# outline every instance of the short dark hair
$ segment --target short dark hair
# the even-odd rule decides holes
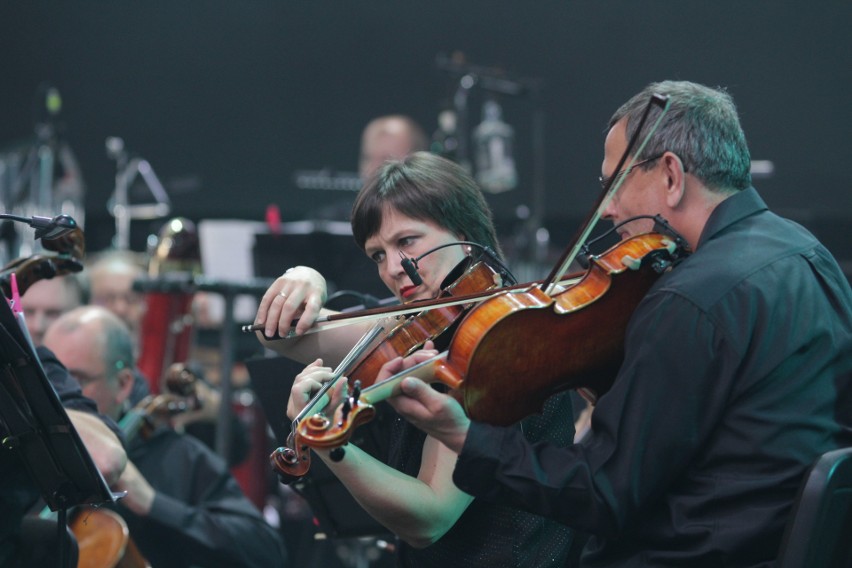
[[[666,81],[650,84],[618,109],[609,120],[610,129],[623,118],[627,118],[626,129],[628,140],[632,137],[650,97],[655,93],[668,96],[671,102],[670,107],[656,131],[636,160],[642,160],[669,151],[679,156],[683,163],[685,170],[700,179],[709,189],[721,192],[746,189],[751,185],[750,164],[750,154],[732,97],[723,88],[713,88],[687,81]],[[662,110],[654,105],[639,138],[640,144]]]
[[[381,226],[385,207],[391,207],[411,218],[431,221],[454,234],[463,235],[464,239],[489,247],[501,256],[491,212],[480,189],[470,175],[456,163],[428,152],[416,152],[403,159],[386,162],[367,182],[357,196],[352,210],[351,221],[354,238],[359,247],[364,249],[366,240],[378,232]]]

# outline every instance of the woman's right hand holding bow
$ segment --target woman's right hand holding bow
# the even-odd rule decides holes
[[[318,271],[306,266],[299,266],[288,269],[282,276],[277,278],[263,296],[260,302],[254,324],[264,325],[264,336],[273,337],[277,334],[284,338],[292,330],[298,335],[304,334],[313,324],[318,317],[327,297],[327,285],[325,279]],[[298,322],[294,329],[292,323],[297,317]]]

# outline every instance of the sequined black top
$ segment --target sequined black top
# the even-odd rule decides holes
[[[400,541],[398,545],[398,565],[413,568],[461,566],[484,566],[490,568],[540,568],[554,566],[566,566],[572,543],[573,532],[563,525],[517,509],[488,503],[475,499],[456,523],[439,541],[423,549],[416,549]],[[525,419],[520,426],[529,442],[546,441],[562,446],[570,445],[574,432],[571,403],[568,393],[554,397],[546,404],[544,414]],[[419,471],[425,434],[398,417],[393,422],[389,452],[389,466],[415,477]]]

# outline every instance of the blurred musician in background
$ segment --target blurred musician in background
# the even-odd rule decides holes
[[[128,465],[113,488],[129,492],[117,508],[127,522],[132,537],[145,558],[158,568],[283,566],[286,560],[283,545],[275,530],[266,523],[256,508],[244,495],[222,459],[194,438],[180,434],[166,425],[150,433],[134,435],[128,431]],[[59,318],[45,334],[45,345],[53,350],[82,386],[83,393],[95,400],[101,412],[117,420],[127,415],[133,384],[134,357],[131,337],[127,328],[117,317],[102,307],[88,306],[75,309]]]
[[[133,338],[134,349],[139,349],[139,333],[141,322],[145,312],[145,297],[133,289],[133,282],[145,274],[143,258],[139,254],[126,251],[108,251],[94,256],[86,271],[89,287],[89,303],[106,308],[121,319],[129,329]]]
[[[140,352],[140,335],[146,310],[146,295],[132,289],[135,280],[146,277],[143,258],[140,254],[124,251],[106,251],[94,256],[90,268],[82,274],[89,277],[90,304],[103,307],[121,319],[131,332],[134,355],[138,359]],[[200,366],[188,361],[182,361],[197,379],[195,383],[195,392],[200,402],[199,408],[173,417],[172,426],[179,431],[183,431],[200,439],[211,449],[215,449],[215,428],[222,402],[220,391],[205,380],[205,374]],[[241,463],[248,454],[248,436],[245,425],[235,415],[232,420],[230,451],[227,462],[232,466]],[[131,403],[135,404],[147,394],[153,377],[145,377],[137,366],[133,370],[135,376],[134,389],[130,397]],[[163,385],[165,377],[156,377],[156,385]],[[162,341],[166,341],[165,335],[158,334]],[[169,322],[165,322],[164,327],[168,326]]]
[[[390,114],[377,117],[369,121],[362,131],[358,162],[358,174],[362,183],[366,183],[372,174],[388,160],[396,160],[401,159],[415,152],[429,150],[429,140],[424,130],[414,119],[402,114]],[[324,208],[314,213],[319,218],[345,221],[349,221],[352,204],[351,196]]]
[[[400,419],[396,421],[390,433],[390,464],[383,463],[349,443],[342,461],[334,461],[325,449],[316,452],[370,515],[399,537],[398,560],[402,566],[449,566],[536,567],[565,565],[572,542],[572,532],[528,513],[482,502],[456,489],[450,478],[456,457],[432,438],[424,436]],[[402,160],[387,162],[370,178],[357,197],[351,218],[356,242],[376,264],[379,277],[401,302],[431,299],[441,293],[443,281],[470,251],[466,246],[449,246],[422,258],[418,269],[423,282],[416,286],[402,268],[400,253],[412,258],[436,246],[467,239],[500,253],[490,212],[482,194],[470,176],[455,163],[426,152],[417,152]],[[324,276],[304,265],[288,271],[273,284],[261,300],[256,323],[265,325],[266,335],[290,332],[291,322],[297,315],[300,338],[265,342],[268,346],[297,360],[310,363],[293,383],[287,414],[293,420],[323,383],[332,378],[331,366],[338,363],[370,325],[354,325],[303,336],[321,312],[327,296]],[[542,414],[524,421],[523,432],[532,441],[545,439],[557,444],[569,444],[573,435],[571,408],[567,396],[554,397]]]
[[[415,152],[428,150],[429,140],[423,129],[411,118],[404,115],[395,114],[378,117],[370,121],[364,129],[361,138],[359,164],[359,175],[364,182],[380,168],[387,160],[399,160]]]
[[[28,288],[22,298],[22,304],[27,328],[34,344],[38,346],[43,344],[43,336],[49,326],[62,314],[84,303],[84,294],[81,282],[75,274],[37,281]]]

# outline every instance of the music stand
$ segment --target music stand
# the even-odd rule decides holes
[[[8,435],[1,441],[4,448],[13,450],[19,455],[42,497],[51,510],[57,512],[60,548],[60,567],[67,565],[69,544],[66,528],[67,509],[76,505],[112,502],[117,498],[109,489],[73,426],[53,387],[49,382],[22,323],[12,311],[6,299],[0,299],[0,419]]]

